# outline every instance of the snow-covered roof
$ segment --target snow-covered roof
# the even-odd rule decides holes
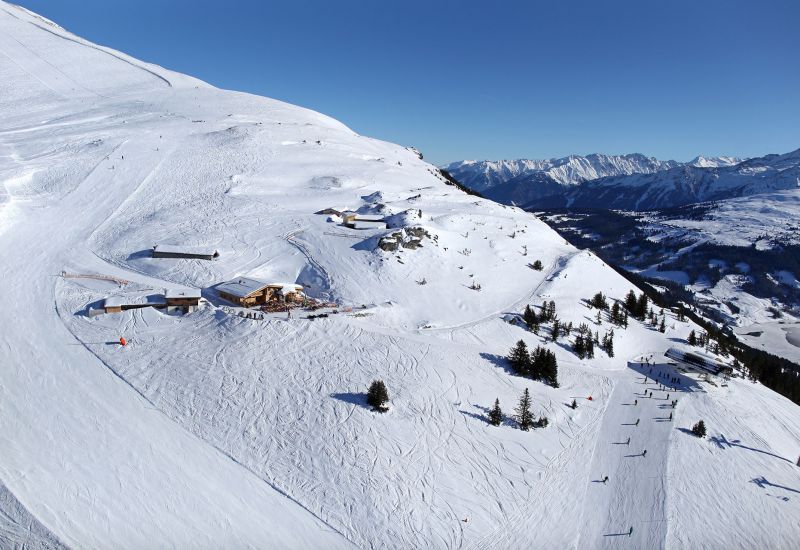
[[[372,214],[356,214],[355,221],[384,221],[384,215]]]
[[[201,298],[201,290],[192,288],[174,289],[165,289],[165,296],[167,299],[190,298]]]
[[[156,305],[161,305],[165,304],[164,296],[141,292],[139,293],[134,293],[110,296],[104,299],[104,308],[115,307],[120,307],[128,305],[143,305],[147,304]]]
[[[257,279],[245,277],[240,277],[238,278],[221,284],[216,288],[220,292],[224,292],[237,297],[244,298],[269,286],[270,284]]]
[[[294,283],[270,283],[268,286],[271,288],[279,288],[281,293],[281,294],[285,295],[293,293],[302,291],[303,287],[302,285]]]
[[[199,246],[187,246],[163,244],[158,244],[154,246],[154,251],[157,252],[175,254],[200,255],[208,255],[213,256],[219,252],[214,248],[211,248]]]
[[[385,222],[379,221],[368,221],[356,220],[350,223],[352,228],[357,229],[386,229],[387,226]]]

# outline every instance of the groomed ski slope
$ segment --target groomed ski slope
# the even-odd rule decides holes
[[[502,357],[519,338],[534,347],[545,340],[500,317],[552,298],[562,321],[586,322],[603,334],[582,300],[600,290],[622,299],[632,286],[590,253],[576,251],[532,215],[469,196],[444,184],[412,150],[357,135],[328,117],[273,100],[222,90],[86,42],[40,18],[4,2],[0,7],[0,241],[5,291],[0,294],[0,347],[0,481],[4,485],[0,529],[1,546],[106,548],[225,547],[336,548],[603,548],[789,548],[800,537],[797,458],[800,429],[796,406],[758,385],[734,379],[724,388],[685,378],[674,423],[663,422],[659,398],[636,406],[641,425],[632,430],[628,403],[643,387],[636,363],[643,354],[658,357],[693,328],[669,315],[666,335],[634,323],[615,338],[616,357],[579,361],[564,340],[546,345],[559,355],[559,389],[512,375]],[[367,310],[320,319],[243,319],[215,296],[213,285],[240,275],[304,283],[312,295]],[[188,316],[145,309],[90,318],[86,313],[108,295],[184,286],[202,287],[208,302]],[[390,253],[376,250],[378,238],[395,230],[355,232],[313,212],[330,207],[380,212],[429,231],[421,248]],[[487,425],[484,415],[497,396],[508,414],[525,387],[531,390],[535,413],[549,416],[549,427],[525,433],[508,421],[498,429]],[[217,261],[155,260],[146,253],[156,243],[214,247],[222,253]],[[391,411],[381,416],[364,407],[364,390],[375,377],[387,382]],[[701,441],[680,430],[704,417],[711,437]],[[130,280],[124,287],[107,280],[61,278],[62,271]],[[624,456],[641,447],[649,450],[646,458]],[[526,266],[537,258],[546,266],[540,273]],[[630,434],[632,446],[613,445]]]

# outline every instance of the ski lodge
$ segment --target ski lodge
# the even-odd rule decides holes
[[[215,249],[199,247],[190,247],[173,245],[160,244],[153,246],[152,258],[175,258],[212,260],[219,257],[219,252]]]
[[[222,283],[217,288],[220,297],[228,301],[243,307],[248,307],[281,301],[286,302],[299,302],[304,299],[303,286],[295,283],[270,283],[247,277],[241,277],[234,280]]]

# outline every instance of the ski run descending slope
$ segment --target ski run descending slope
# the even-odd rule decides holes
[[[789,548],[800,538],[797,458],[800,427],[796,406],[760,386],[734,379],[723,388],[682,376],[675,422],[663,422],[663,393],[635,407],[640,426],[623,426],[635,416],[629,403],[645,386],[637,362],[643,354],[658,357],[692,328],[670,316],[664,335],[636,323],[616,334],[616,357],[579,361],[564,342],[546,344],[559,355],[559,389],[511,375],[502,357],[519,338],[534,346],[545,341],[500,317],[552,298],[563,322],[590,322],[594,315],[580,300],[599,290],[619,299],[632,287],[593,255],[575,250],[531,214],[468,196],[442,182],[411,150],[360,136],[323,115],[268,99],[226,91],[87,43],[37,16],[4,2],[0,7],[0,178],[3,185],[0,226],[4,292],[0,293],[0,546],[107,548],[227,547],[326,548],[620,548]],[[106,296],[192,286],[207,289],[236,275],[303,283],[312,295],[348,306],[376,304],[356,314],[341,313],[324,319],[245,319],[205,289],[206,302],[194,314],[174,315],[149,308],[95,317],[86,314]],[[421,248],[390,252],[376,251],[377,239],[392,230],[349,230],[314,212],[327,207],[380,211],[399,223],[412,218],[430,234]],[[531,390],[536,415],[547,414],[550,426],[530,432],[485,423],[486,410],[497,396],[508,414],[525,387]],[[146,251],[156,243],[217,248],[221,256],[213,262],[150,258]],[[364,406],[363,392],[374,377],[385,380],[391,397],[389,413],[378,415]],[[704,417],[712,438],[700,441],[681,430]],[[98,275],[131,282],[59,277],[62,272]],[[526,266],[536,258],[546,266],[540,273]],[[625,456],[647,447],[647,458]],[[630,434],[631,446],[613,445]]]

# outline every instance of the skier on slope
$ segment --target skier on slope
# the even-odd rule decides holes
[[[629,534],[628,532],[629,538],[632,535],[633,531],[633,527],[631,526],[629,530]]]
[[[643,450],[642,456],[645,457],[646,457],[647,450],[645,450],[647,449]]]
[[[609,476],[605,476],[602,480],[603,483],[606,484],[609,478],[607,477]]]
[[[626,445],[629,445],[630,443],[630,438],[629,436],[626,442]]]
[[[636,398],[634,404],[636,406],[638,405],[638,401]]]
[[[636,427],[637,425],[638,427],[640,420],[638,417],[635,423]]]

